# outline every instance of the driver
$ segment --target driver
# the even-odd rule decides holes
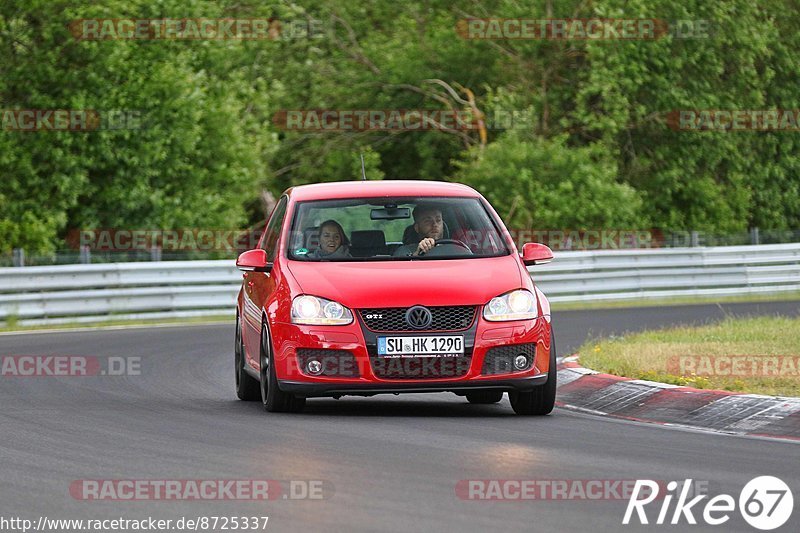
[[[416,250],[411,254],[415,256],[426,253],[434,248],[437,240],[443,238],[444,234],[444,224],[441,209],[433,205],[420,204],[414,208],[412,215],[414,222],[413,228],[417,235],[418,244]]]

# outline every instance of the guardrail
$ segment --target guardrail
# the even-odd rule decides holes
[[[0,268],[0,322],[28,325],[155,318],[205,316],[232,313],[242,276],[231,261],[206,261],[126,263]],[[753,246],[625,250],[580,252],[557,252],[553,263],[529,268],[537,284],[552,302],[580,302],[770,293],[800,290],[800,243]]]
[[[574,302],[666,298],[686,296],[716,296],[794,291],[800,290],[800,243],[755,246],[580,252],[557,253],[552,264],[533,267],[529,269],[538,285],[552,302]]]

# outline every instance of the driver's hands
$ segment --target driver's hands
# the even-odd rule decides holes
[[[433,249],[435,246],[435,239],[431,238],[425,238],[420,241],[416,251],[414,253],[415,256],[426,253]]]

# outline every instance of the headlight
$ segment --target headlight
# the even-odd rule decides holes
[[[536,318],[537,314],[536,300],[533,294],[526,290],[516,290],[509,293],[493,298],[484,308],[483,315],[486,320],[493,321],[500,321],[519,320]]]
[[[354,320],[351,311],[337,302],[324,299],[309,295],[302,295],[295,298],[292,303],[291,310],[291,321],[295,324],[318,325],[344,325],[349,324]]]

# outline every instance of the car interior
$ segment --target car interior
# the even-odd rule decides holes
[[[404,231],[402,241],[387,242],[384,231],[379,229],[363,230],[354,230],[349,234],[350,246],[350,255],[360,258],[386,256],[392,256],[399,247],[417,242],[417,237],[413,224],[409,224]],[[319,226],[312,226],[303,229],[303,237],[304,247],[309,250],[316,250],[319,245]],[[444,239],[450,239],[450,233],[448,225],[444,222]]]
[[[319,249],[319,224],[321,220],[330,219],[336,220],[342,224],[345,235],[349,240],[349,253],[352,258],[379,258],[407,256],[419,240],[415,230],[409,207],[392,207],[377,208],[373,207],[370,214],[364,213],[354,217],[354,212],[337,214],[331,210],[318,212],[311,216],[316,225],[305,226],[291,248],[312,251]],[[500,249],[492,239],[487,243],[475,238],[472,233],[480,235],[485,232],[473,232],[470,228],[480,227],[484,224],[467,210],[442,206],[443,235],[441,240],[449,240],[449,243],[443,243],[435,249],[435,255],[450,255],[493,253]],[[404,224],[399,226],[393,222],[403,220]],[[463,247],[452,241],[464,242]],[[426,255],[434,255],[433,250]]]

